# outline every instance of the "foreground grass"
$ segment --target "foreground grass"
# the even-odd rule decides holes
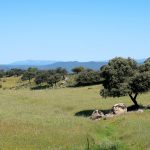
[[[83,112],[89,112],[95,109],[110,109],[115,103],[124,102],[127,106],[132,104],[128,97],[118,98],[113,99],[113,98],[104,99],[99,96],[99,86],[92,86],[90,87],[75,88],[53,89],[42,90],[36,91],[32,91],[28,89],[12,90],[0,90],[0,149],[5,150],[80,150],[93,149],[109,149],[144,150],[150,148],[150,136],[149,132],[150,126],[150,121],[149,117],[150,113],[148,110],[143,113],[132,113],[107,120],[96,121],[92,121],[87,117],[74,115]],[[149,104],[150,93],[139,96],[138,101],[144,105]],[[99,145],[101,146],[94,146]]]

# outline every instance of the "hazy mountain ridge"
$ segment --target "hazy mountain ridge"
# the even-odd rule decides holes
[[[10,65],[14,65],[18,66],[21,65],[34,66],[40,66],[45,65],[52,64],[58,61],[44,60],[25,60],[23,61],[17,61],[10,64]]]
[[[67,69],[69,72],[75,67],[82,66],[86,68],[94,69],[95,70],[99,70],[101,66],[105,65],[109,62],[107,61],[98,61],[100,62],[92,61],[87,62],[71,61],[65,61],[67,62],[60,61],[56,62],[58,61],[52,61],[36,60],[27,60],[25,61],[19,61],[6,65],[0,65],[0,70],[8,70],[14,68],[26,69],[30,67],[35,67],[39,69],[45,70],[46,69],[54,69],[60,67]],[[146,60],[144,59],[140,59],[136,61],[140,64],[144,62]]]
[[[31,63],[30,65],[29,62],[30,61],[20,61],[6,65],[0,65],[0,69],[7,70],[14,68],[26,69],[30,67],[35,67],[39,69],[45,70],[46,69],[54,69],[60,67],[67,69],[69,71],[75,67],[82,66],[86,68],[94,69],[95,70],[99,70],[99,68],[103,65],[107,64],[107,61],[95,62],[94,61],[86,62],[71,61],[65,62],[59,61],[61,62],[47,61],[42,61],[42,63],[38,63],[41,61],[36,61]]]
[[[60,67],[67,69],[69,71],[70,71],[74,68],[79,66],[83,66],[83,67],[92,69],[97,70],[99,70],[101,66],[105,65],[106,64],[108,63],[106,61],[100,62],[93,62],[95,61],[85,62],[71,61],[69,62],[57,62],[53,64],[49,65],[43,66],[43,69],[50,69],[48,68],[53,69]]]

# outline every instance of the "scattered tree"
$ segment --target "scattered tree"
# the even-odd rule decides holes
[[[56,73],[62,75],[63,79],[65,79],[65,77],[68,73],[66,69],[60,67],[56,69]]]
[[[33,79],[36,75],[38,71],[37,68],[28,68],[28,70],[24,72],[24,73],[21,79],[22,79],[23,81],[28,80],[30,84],[32,78]]]
[[[48,73],[45,71],[44,71],[40,73],[35,77],[35,82],[37,85],[41,85],[42,83],[47,82],[48,78]]]
[[[57,74],[49,76],[47,81],[48,85],[52,87],[53,85],[54,87],[54,83],[56,86],[56,83],[60,81],[62,79],[60,74]]]
[[[85,70],[85,68],[81,66],[80,67],[76,67],[72,69],[72,72],[77,74]]]
[[[38,85],[42,85],[40,84],[45,83],[52,87],[52,86],[56,85],[56,83],[63,79],[64,79],[64,77],[67,73],[68,72],[64,69],[62,68],[58,68],[55,70],[41,71],[40,70],[38,74],[37,74],[35,78],[35,83]]]
[[[139,71],[139,69],[136,61],[130,58],[126,59],[119,57],[120,58],[115,58],[109,61],[108,65],[105,65],[105,66],[101,68],[101,75],[104,79],[103,84],[103,88],[100,93],[103,97],[117,97],[129,95],[131,99],[137,108],[139,107],[139,106],[136,100],[138,94],[146,92],[150,88],[149,83],[150,77],[148,73],[144,73],[140,74]],[[140,84],[143,84],[143,88],[142,89],[142,85]],[[146,85],[146,81],[148,82]],[[142,83],[140,82],[144,82]],[[136,88],[135,86],[136,84]]]
[[[16,68],[12,68],[14,69],[11,69],[7,71],[6,72],[6,76],[8,77],[17,76],[17,77],[22,75],[24,72],[24,70]]]
[[[139,93],[140,94],[141,94],[149,91],[150,89],[150,72],[148,71],[146,72],[144,72],[135,74],[129,83],[130,92],[129,95],[131,99],[134,103],[137,108],[139,106],[136,100],[136,99]],[[134,95],[134,96],[132,95],[133,93]]]
[[[79,86],[92,85],[101,83],[101,81],[100,72],[98,71],[89,70],[85,70],[85,71],[80,72],[78,76],[77,75],[76,83],[77,81],[77,86]]]
[[[22,75],[24,72],[24,70],[16,68],[12,69],[13,73],[14,71],[14,76],[18,76],[17,77]]]
[[[3,78],[5,74],[4,70],[0,70],[0,78]]]
[[[14,70],[12,69],[7,71],[6,72],[6,77],[10,77],[14,76]]]

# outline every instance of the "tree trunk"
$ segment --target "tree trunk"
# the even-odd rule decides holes
[[[31,84],[31,79],[29,77],[29,84]]]
[[[139,106],[136,100],[136,99],[138,95],[138,93],[136,93],[133,97],[132,94],[133,93],[129,94],[130,97],[136,108],[139,108]]]

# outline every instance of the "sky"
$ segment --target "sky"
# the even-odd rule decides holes
[[[45,60],[68,61],[98,61],[107,60],[116,57],[131,57],[137,59],[141,59],[150,57],[150,0],[0,0],[0,64],[7,64],[15,61],[26,60]]]

